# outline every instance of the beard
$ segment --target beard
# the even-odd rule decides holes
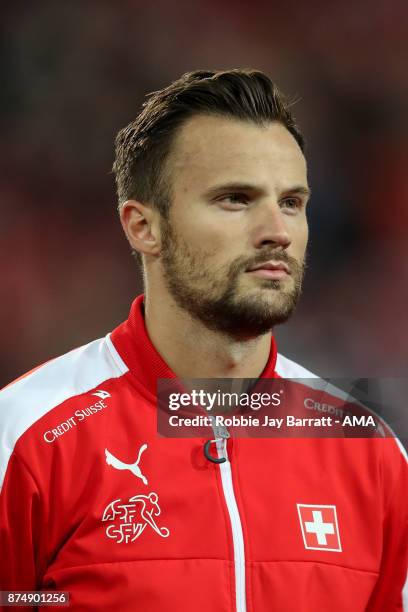
[[[167,288],[177,305],[209,329],[237,339],[249,339],[268,333],[273,327],[286,321],[292,314],[300,298],[305,266],[305,261],[298,261],[279,248],[265,248],[250,260],[246,257],[237,258],[233,262],[218,268],[211,263],[214,253],[201,249],[197,249],[176,232],[168,219],[162,217],[161,222],[162,245],[161,256],[165,283]],[[248,290],[245,295],[240,295],[239,280],[244,271],[269,260],[285,262],[291,273],[288,278],[281,280],[258,278],[258,290]]]

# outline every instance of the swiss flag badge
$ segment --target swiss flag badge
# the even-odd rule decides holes
[[[306,549],[342,552],[337,516],[336,506],[332,505],[323,505],[301,504],[297,503],[297,508],[301,529],[304,545]]]

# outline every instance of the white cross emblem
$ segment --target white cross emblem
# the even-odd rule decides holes
[[[321,511],[312,511],[313,518],[313,522],[306,521],[305,523],[306,531],[310,533],[315,533],[317,537],[318,545],[327,545],[326,534],[334,534],[334,527],[333,523],[324,523],[323,520]]]
[[[332,505],[297,504],[297,508],[301,527],[304,545],[306,549],[342,552],[337,517],[336,506]]]

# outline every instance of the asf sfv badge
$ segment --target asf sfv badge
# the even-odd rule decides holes
[[[101,522],[107,523],[106,532],[107,537],[116,541],[116,543],[129,543],[134,541],[142,534],[146,527],[150,527],[155,533],[163,538],[167,538],[170,534],[169,529],[163,527],[159,527],[156,522],[156,517],[162,513],[158,503],[158,497],[156,493],[152,492],[148,495],[135,495],[128,500],[123,502],[119,499],[114,500],[105,508]]]

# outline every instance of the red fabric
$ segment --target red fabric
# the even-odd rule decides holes
[[[1,590],[43,588],[70,591],[72,611],[142,612],[235,612],[235,575],[232,530],[218,465],[208,461],[203,454],[204,439],[164,439],[157,436],[154,397],[156,378],[174,376],[150,342],[140,309],[142,297],[134,302],[129,320],[112,332],[112,341],[130,370],[120,377],[107,380],[97,387],[110,394],[103,410],[92,412],[77,426],[48,445],[43,439],[44,432],[67,420],[76,410],[86,410],[98,400],[89,392],[76,394],[44,415],[19,438],[9,462],[0,498]],[[401,610],[401,591],[407,568],[407,505],[408,475],[406,462],[393,439],[235,439],[228,442],[233,485],[243,531],[245,555],[247,612],[328,612],[397,612]],[[336,507],[342,551],[306,549],[296,504],[327,505]],[[105,460],[105,449],[121,462],[133,464],[146,443],[138,464],[147,483],[128,469],[115,468]],[[276,349],[273,343],[263,377],[275,376]],[[123,520],[125,509],[134,513],[132,521]],[[129,532],[134,541],[118,541]],[[23,400],[16,393],[15,402]]]

